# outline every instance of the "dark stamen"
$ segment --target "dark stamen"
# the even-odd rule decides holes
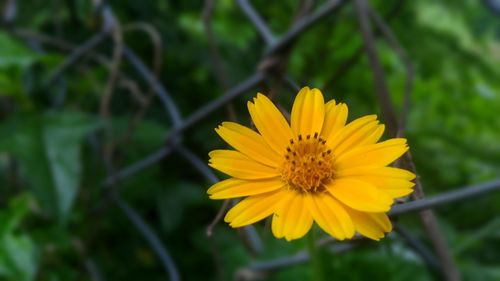
[[[307,139],[309,140],[311,136],[309,135],[307,135]]]
[[[318,133],[316,131],[314,134],[314,138],[317,138],[318,137]]]
[[[298,137],[299,141],[302,141],[302,135],[300,133]]]

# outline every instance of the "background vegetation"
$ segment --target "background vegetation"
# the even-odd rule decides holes
[[[308,263],[293,264],[287,257],[303,258],[304,239],[290,243],[273,238],[266,221],[250,229],[235,231],[222,222],[214,227],[211,238],[205,232],[223,202],[210,201],[205,192],[215,177],[205,166],[208,151],[225,146],[212,130],[222,121],[232,119],[250,125],[245,103],[258,91],[269,94],[287,110],[296,96],[293,83],[321,88],[328,99],[334,98],[350,105],[350,119],[373,112],[382,114],[372,69],[364,48],[354,1],[180,1],[82,0],[24,1],[4,0],[0,51],[0,280],[165,280],[176,276],[174,266],[183,280],[306,280],[312,276]],[[427,197],[499,177],[500,163],[500,32],[499,1],[414,0],[369,1],[374,9],[396,36],[414,70],[408,78],[407,64],[375,23],[376,48],[399,120],[407,116],[406,132],[419,176]],[[428,231],[417,213],[398,216],[396,223],[401,228],[379,243],[331,243],[321,248],[327,276],[335,280],[409,280],[452,280]],[[485,196],[441,206],[437,211],[438,232],[463,280],[500,280],[500,193],[490,193]],[[278,39],[317,11],[325,10],[334,2],[341,3],[293,40],[269,56],[270,45],[263,40],[254,24],[247,19],[239,4],[250,3]],[[199,109],[229,93],[238,93],[230,106]],[[268,271],[257,268],[279,258],[285,258],[285,266]],[[407,81],[412,81],[411,107],[407,111],[403,106]],[[254,86],[234,88],[249,77],[260,78]],[[344,245],[356,245],[355,249],[339,253]],[[193,121],[184,128],[178,117]],[[170,109],[169,95],[176,106]],[[193,113],[207,113],[191,119]]]

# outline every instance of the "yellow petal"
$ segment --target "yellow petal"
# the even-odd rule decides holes
[[[404,169],[389,167],[365,166],[361,166],[363,167],[358,167],[336,171],[336,177],[360,176],[367,175],[373,176],[377,176],[389,177],[407,180],[413,180],[416,176],[411,172]]]
[[[348,113],[348,108],[344,103],[336,104],[334,100],[330,100],[325,106],[325,118],[324,123],[322,129],[321,135],[324,139],[328,139],[340,131],[345,125],[347,119]]]
[[[287,196],[274,214],[272,222],[272,229],[273,233],[276,238],[284,238],[289,241],[303,237],[311,228],[313,221],[310,213],[305,204],[305,196],[295,192],[289,191]]]
[[[406,139],[402,138],[395,138],[382,142],[358,147],[343,154],[336,158],[335,165],[336,170],[341,170],[359,166],[385,166],[393,162],[407,151],[408,147],[406,144]]]
[[[291,127],[296,136],[300,134],[304,136],[311,135],[311,137],[315,133],[320,133],[322,128],[325,117],[325,108],[324,99],[321,91],[315,88],[311,90],[307,87],[303,87],[296,97],[292,108],[291,117]]]
[[[265,96],[259,93],[254,100],[254,103],[248,102],[247,104],[250,115],[256,127],[264,139],[279,155],[283,155],[289,142],[292,137],[292,132],[286,120],[281,113],[271,101]]]
[[[237,150],[249,157],[263,164],[273,167],[279,166],[283,160],[281,156],[267,145],[261,135],[250,129],[237,123],[229,122],[223,122],[222,125],[217,128],[216,131],[227,143]]]
[[[364,236],[377,241],[384,237],[386,233],[392,231],[392,225],[388,217],[385,213],[364,213],[351,209],[347,212],[349,212],[356,229],[360,234]]]
[[[354,234],[354,226],[350,217],[343,206],[337,200],[327,193],[317,193],[319,194],[308,195],[306,198],[306,204],[314,219],[323,230],[332,236],[339,240],[343,240],[347,238],[352,238]]]
[[[358,147],[359,146],[370,144],[374,144],[378,142],[382,136],[385,130],[385,125],[380,123],[372,133],[366,136],[365,137],[365,138],[358,143]]]
[[[375,143],[378,141],[378,137],[375,141],[376,136],[381,136],[381,132],[383,132],[384,125],[378,125],[378,121],[372,121],[361,127],[353,131],[351,135],[346,138],[333,149],[333,153],[338,157],[347,152],[357,147],[364,146],[362,145]],[[348,124],[345,128],[346,129],[350,128]]]
[[[231,178],[223,181],[218,182],[210,187],[207,192],[210,195],[210,199],[224,199],[242,197],[264,193],[276,190],[283,187],[285,184],[280,178],[276,178],[264,180],[243,180]]]
[[[393,202],[392,198],[387,194],[380,191],[374,186],[366,182],[351,179],[347,179],[335,179],[330,183],[328,184],[327,189],[332,195],[342,203],[356,210],[370,212],[385,212],[389,210]]]
[[[370,133],[375,129],[378,122],[376,119],[376,115],[368,115],[357,119],[351,122],[341,129],[337,134],[333,134],[331,137],[327,138],[327,145],[333,150],[335,155],[349,147],[358,143],[365,135]]]
[[[240,179],[260,179],[271,178],[279,176],[279,171],[275,168],[270,167],[259,163],[246,156],[240,152],[229,150],[214,150],[209,153],[210,159],[208,165],[232,177]]]
[[[414,174],[408,171],[402,169],[390,167],[376,167],[369,166],[365,167],[357,167],[336,172],[336,178],[342,179],[343,178],[347,178],[359,180],[367,182],[375,186],[380,190],[388,194],[393,198],[397,198],[405,196],[412,192],[414,183],[410,181],[416,178]]]
[[[225,216],[224,220],[229,223],[231,227],[239,227],[251,224],[261,220],[269,216],[275,212],[280,203],[285,197],[287,192],[283,189],[279,189],[268,193],[266,193],[247,197],[232,208]]]

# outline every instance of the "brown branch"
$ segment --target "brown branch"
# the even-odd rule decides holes
[[[404,95],[402,107],[398,125],[398,136],[403,136],[405,130],[410,106],[412,91],[414,75],[414,71],[413,64],[409,58],[406,51],[402,46],[397,38],[389,26],[379,14],[376,10],[369,6],[369,10],[368,11],[375,24],[382,34],[391,48],[392,48],[399,58],[405,67],[406,75],[404,91]]]
[[[422,223],[440,260],[441,270],[447,281],[457,281],[461,280],[459,271],[453,259],[453,257],[446,240],[441,230],[436,217],[432,210],[428,209],[429,210],[424,210],[419,213]],[[412,195],[413,199],[423,199],[425,196],[419,177],[416,177],[414,191]],[[410,169],[413,173],[417,174],[416,168],[412,158],[411,152],[407,152],[406,156],[407,164]]]
[[[109,109],[112,98],[114,91],[117,79],[119,75],[122,58],[123,48],[123,43],[122,32],[119,24],[117,23],[112,32],[112,36],[114,43],[113,50],[110,73],[105,88],[104,92],[101,98],[100,111],[100,117],[104,120],[108,127],[107,128],[105,134],[106,141],[104,142],[103,149],[103,155],[108,161],[112,161],[112,155],[115,147],[114,142],[112,139],[112,124],[109,120]]]
[[[366,0],[355,0],[354,2],[366,50],[373,73],[375,87],[381,107],[384,118],[385,117],[388,129],[392,137],[403,133],[399,129],[404,127],[404,120],[398,125],[395,112],[390,97],[389,90],[385,81],[385,75],[381,64],[376,52],[375,41],[369,18],[370,12],[370,6]],[[431,210],[425,210],[420,213],[421,219],[425,229],[435,249],[440,260],[442,272],[447,281],[456,281],[460,280],[460,275],[451,255],[451,253],[434,214]],[[405,53],[397,41],[388,27],[378,17],[378,22],[382,32],[391,45],[400,56],[409,62]],[[417,177],[416,182],[415,190],[413,194],[414,198],[418,199],[425,198],[424,193],[419,179]],[[410,151],[406,154],[409,168],[416,174],[416,170]],[[407,85],[405,110],[408,110],[411,84]],[[410,68],[409,74],[412,74],[412,69]],[[408,77],[408,82],[412,78]]]
[[[157,78],[159,77],[162,65],[162,44],[161,35],[151,24],[140,22],[129,24],[123,27],[124,32],[136,31],[137,30],[142,31],[149,36],[153,45],[153,57],[152,55],[153,76]],[[154,90],[152,84],[150,87],[145,97],[141,94],[137,95],[140,91],[135,83],[131,84],[128,82],[134,82],[129,80],[130,81],[123,81],[125,86],[129,86],[131,93],[141,97],[141,102],[139,102],[139,110],[130,118],[126,132],[119,138],[118,143],[122,144],[126,143],[133,134],[137,126],[146,113],[154,96]]]
[[[220,54],[219,48],[215,40],[213,31],[212,26],[212,18],[215,2],[215,0],[205,0],[205,4],[203,8],[202,14],[203,24],[209,48],[211,61],[214,67],[215,77],[217,81],[221,87],[223,91],[227,91],[229,88],[229,83],[226,72],[225,72]],[[232,103],[230,103],[225,106],[231,121],[232,120],[236,120],[236,112]]]
[[[390,97],[389,90],[385,81],[385,74],[376,51],[375,40],[368,14],[368,10],[369,8],[365,0],[354,0],[355,7],[360,27],[361,34],[363,38],[366,54],[367,54],[372,71],[376,93],[381,107],[383,117],[387,126],[387,128],[391,136],[395,136],[397,132],[397,121]]]
[[[230,200],[228,199],[226,200],[225,200],[211,223],[207,226],[206,230],[206,234],[209,238],[210,237],[213,235],[213,230],[218,223],[222,220],[223,216],[229,207],[230,203]]]
[[[72,51],[72,52],[61,65],[57,67],[49,77],[45,83],[47,87],[58,81],[66,70],[73,65],[80,59],[89,53],[97,46],[101,43],[108,37],[109,33],[107,30],[103,30],[90,38],[80,46]]]
[[[360,46],[344,61],[340,65],[334,72],[330,79],[325,80],[327,81],[323,87],[325,91],[330,88],[357,63],[362,56],[364,52],[364,46]],[[385,21],[389,22],[398,15],[401,10],[402,4],[406,1],[402,0],[403,1],[397,1],[395,5],[386,13],[384,15]],[[380,34],[377,29],[374,34],[375,38],[379,36]]]

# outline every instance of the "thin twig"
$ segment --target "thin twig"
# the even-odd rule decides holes
[[[134,67],[135,69],[152,88],[160,99],[166,111],[173,123],[175,127],[179,127],[182,123],[182,119],[177,107],[175,103],[165,88],[158,80],[152,72],[148,69],[137,55],[126,45],[124,45],[124,55]]]
[[[264,75],[260,73],[257,73],[252,76],[227,92],[223,96],[200,108],[187,118],[184,121],[181,126],[175,128],[167,135],[166,140],[168,141],[172,141],[186,130],[196,124],[208,115],[221,107],[257,84],[264,80]],[[103,186],[108,186],[115,181],[120,181],[133,175],[156,163],[165,157],[172,151],[172,146],[163,147],[145,157],[137,162],[132,164],[116,173],[112,176],[108,176],[102,183]]]
[[[43,44],[49,45],[65,51],[72,51],[77,47],[72,44],[64,40],[51,36],[44,34],[38,33],[31,30],[15,27],[6,30],[12,34],[20,38],[27,40],[33,40]]]
[[[207,38],[210,54],[210,58],[214,67],[215,76],[219,84],[224,92],[229,89],[229,80],[223,66],[223,63],[220,54],[219,48],[216,42],[213,31],[212,24],[212,17],[214,9],[215,4],[215,0],[205,0],[205,4],[203,8],[202,15],[205,33]],[[226,107],[230,120],[235,121],[236,117],[236,112],[233,105],[230,103],[226,105]]]
[[[46,83],[46,86],[49,86],[59,80],[64,72],[81,58],[102,42],[109,36],[109,32],[107,30],[103,30],[93,36],[79,47],[72,52],[68,57],[49,77]]]
[[[227,199],[223,201],[223,203],[219,209],[219,210],[214,218],[211,223],[207,226],[206,230],[206,234],[209,238],[210,237],[213,235],[213,230],[217,224],[221,221],[225,213],[228,209],[230,205],[230,201],[231,200]]]
[[[105,87],[104,92],[101,98],[100,111],[100,116],[107,125],[104,136],[105,140],[103,144],[103,155],[108,161],[112,161],[113,157],[114,147],[115,147],[114,142],[112,139],[112,124],[109,120],[109,109],[114,91],[117,79],[119,75],[121,62],[122,60],[123,42],[122,33],[120,25],[117,21],[112,31],[112,36],[114,43],[111,66],[109,77]]]
[[[357,63],[364,53],[364,46],[359,46],[348,58],[342,62],[338,68],[334,71],[330,78],[325,81],[327,81],[323,87],[324,90],[330,89],[336,82],[340,80],[343,75],[344,75]],[[405,0],[400,1],[396,1],[396,2],[387,13],[384,14],[385,21],[390,22],[400,12],[402,7]],[[375,37],[379,36],[381,32],[377,32],[377,29],[374,34]]]
[[[436,217],[431,209],[421,211],[419,215],[425,230],[429,237],[440,260],[441,270],[446,280],[451,281],[457,281],[461,280],[459,271],[453,259],[452,253],[442,232]],[[412,195],[413,199],[421,199],[425,197],[419,176],[415,180],[415,186]],[[410,151],[408,151],[405,155],[409,168],[414,174],[418,174]]]
[[[399,120],[398,127],[398,136],[402,136],[405,130],[410,106],[412,92],[414,71],[413,68],[413,64],[409,58],[406,51],[402,46],[397,38],[391,29],[381,16],[372,7],[368,5],[368,11],[370,15],[377,27],[381,32],[388,43],[395,52],[399,57],[405,68],[406,74],[403,103]]]
[[[398,135],[398,124],[396,116],[390,97],[389,90],[386,84],[384,71],[377,54],[375,45],[375,41],[369,18],[369,6],[366,0],[354,0],[354,2],[367,55],[373,72],[375,88],[387,126],[389,132],[392,137]],[[421,219],[425,229],[440,259],[441,271],[446,279],[450,281],[460,280],[459,274],[450,252],[449,248],[443,235],[439,228],[436,218],[431,210],[425,210],[420,213]],[[418,178],[417,178],[413,196],[419,199],[424,198],[424,194]],[[416,174],[414,163],[411,159],[411,155],[408,151],[410,169]]]
[[[193,165],[207,180],[213,184],[219,181],[219,180],[208,167],[205,162],[200,159],[193,153],[181,145],[176,146],[176,151]],[[254,226],[250,225],[243,228],[244,233],[250,247],[250,250],[254,253],[261,253],[263,250],[263,245],[260,238],[255,230]],[[212,229],[220,220],[219,215],[217,215],[215,220],[211,224],[213,224]],[[225,202],[219,211],[219,213],[223,213],[225,206],[224,208]],[[207,233],[211,233],[211,229],[207,227]]]
[[[224,91],[225,91],[229,88],[229,84],[228,79],[223,67],[222,61],[220,57],[220,52],[215,41],[212,26],[212,16],[214,8],[215,0],[206,0],[205,3],[202,14],[203,24],[204,22],[204,28],[207,39],[210,52],[211,56],[211,60],[214,66],[214,70],[216,78]]]
[[[139,109],[130,119],[126,132],[121,136],[117,142],[121,144],[126,143],[133,134],[136,127],[143,118],[149,107],[154,96],[154,92],[151,86],[146,95],[139,94],[139,90],[137,84],[130,80],[122,79],[121,82],[128,83],[129,89],[139,97],[140,95]],[[152,58],[153,72],[154,76],[158,78],[160,74],[162,63],[162,43],[161,36],[157,30],[150,24],[142,22],[138,22],[136,23],[128,24],[122,28],[124,32],[128,32],[138,30],[142,31],[149,36],[153,45],[153,54]]]
[[[367,2],[364,0],[354,0],[355,7],[365,48],[372,70],[375,88],[384,119],[388,130],[391,136],[395,136],[397,133],[397,129],[398,125],[396,115],[394,111],[390,97],[389,90],[385,81],[385,74],[376,51],[375,39],[369,19],[368,8]]]

